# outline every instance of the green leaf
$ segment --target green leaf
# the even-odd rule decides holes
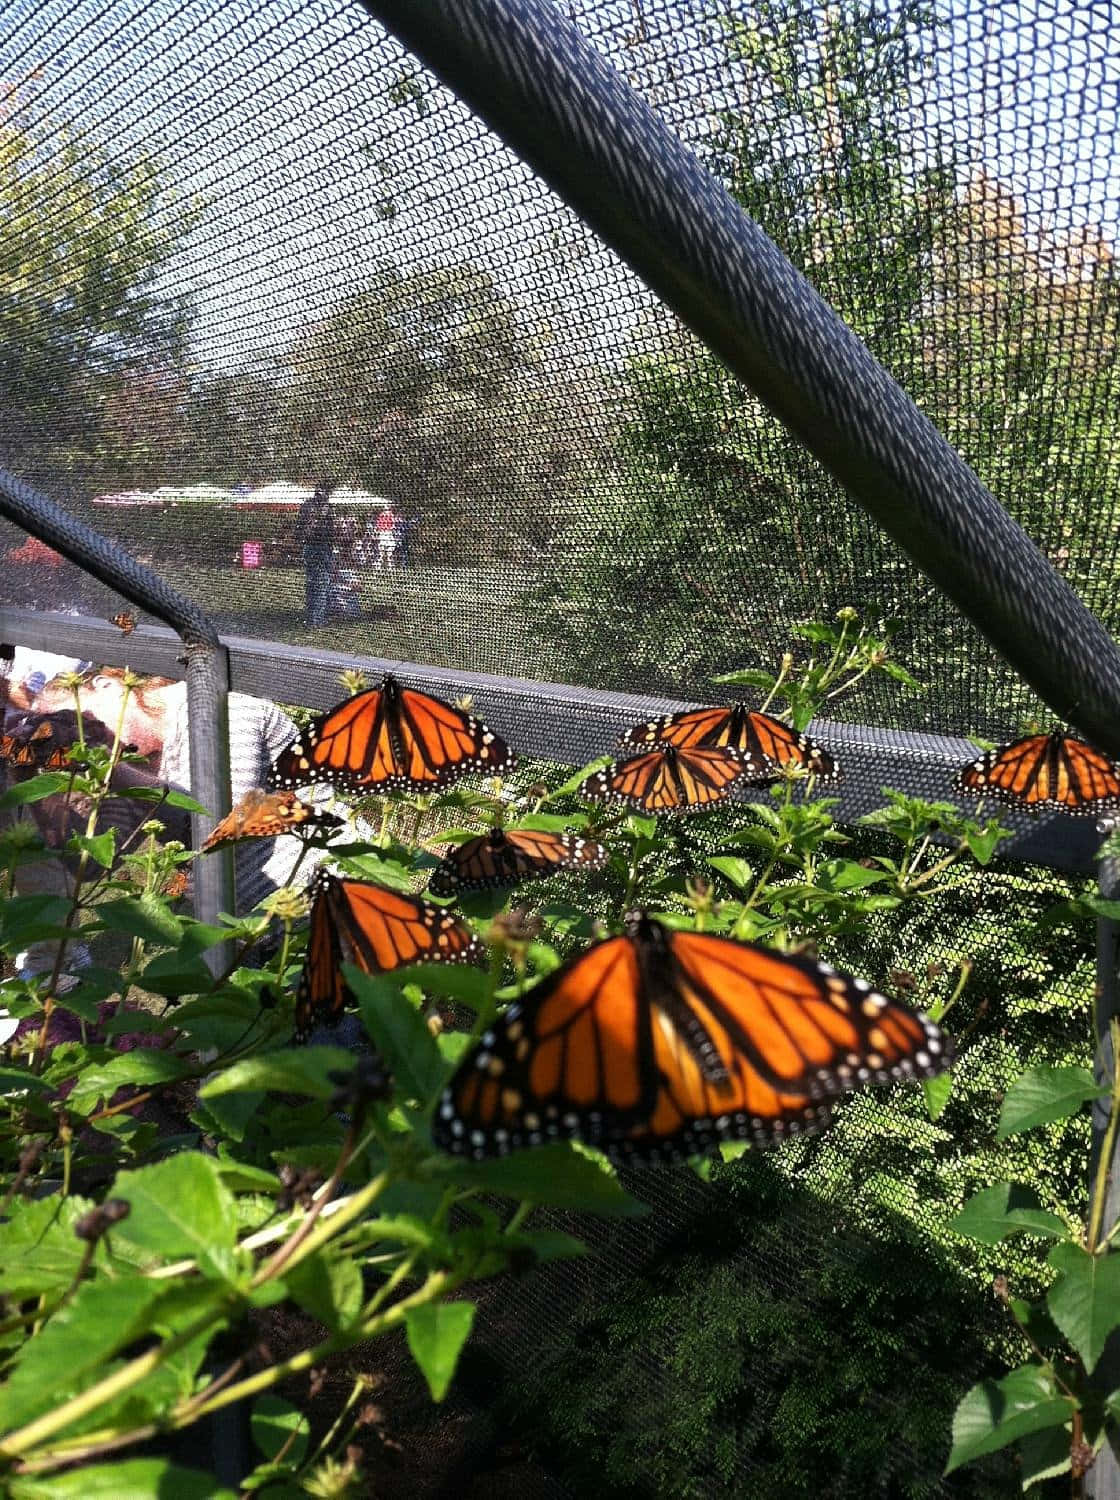
[[[1067,1239],[1070,1231],[1057,1216],[1043,1209],[1034,1190],[1017,1184],[1002,1183],[977,1193],[949,1223],[949,1227],[958,1233],[986,1244],[996,1244],[1015,1232],[1026,1232],[1043,1237]]]
[[[171,998],[186,994],[202,994],[210,989],[213,983],[213,975],[201,958],[182,951],[159,954],[148,963],[140,976],[142,988],[156,994]]]
[[[723,875],[740,891],[746,890],[755,883],[757,876],[755,871],[748,861],[733,855],[722,855],[709,858],[707,862],[714,869]]]
[[[414,984],[427,993],[434,994],[460,1001],[477,1011],[485,1002],[490,986],[489,975],[473,965],[428,963],[415,965],[395,971],[393,979],[400,984]]]
[[[250,1419],[250,1425],[253,1441],[267,1460],[273,1460],[284,1449],[284,1464],[298,1465],[306,1454],[309,1438],[309,1424],[306,1415],[290,1402],[272,1393],[265,1393],[254,1402]]]
[[[151,1048],[137,1048],[129,1052],[120,1054],[103,1066],[92,1066],[82,1071],[68,1101],[70,1107],[78,1113],[88,1113],[102,1101],[108,1102],[119,1088],[126,1085],[144,1087],[176,1081],[192,1072],[192,1065],[187,1060],[165,1051]]]
[[[354,1065],[353,1053],[332,1045],[286,1049],[240,1060],[206,1083],[200,1090],[200,1098],[207,1099],[227,1093],[246,1092],[274,1092],[295,1093],[322,1100],[330,1099],[340,1086],[328,1076],[336,1072],[351,1073]]]
[[[217,1484],[212,1474],[176,1466],[163,1458],[118,1460],[108,1464],[79,1468],[60,1475],[9,1479],[11,1500],[236,1500],[235,1492]]]
[[[106,869],[111,869],[116,853],[116,828],[110,828],[99,834],[93,835],[75,835],[68,841],[70,847],[84,852],[99,865]]]
[[[522,830],[548,832],[562,832],[575,831],[587,827],[588,819],[586,814],[572,812],[567,814],[530,813],[521,817],[514,823],[506,825],[507,831]]]
[[[27,781],[10,786],[0,796],[0,809],[6,809],[40,801],[67,789],[72,779],[67,773],[42,773]]]
[[[1048,1428],[1062,1426],[1073,1415],[1074,1403],[1055,1394],[1055,1389],[1047,1375],[1035,1365],[1027,1365],[1013,1371],[998,1382],[986,1381],[973,1386],[958,1406],[953,1420],[952,1447],[945,1473],[949,1474],[963,1465],[1031,1434]]]
[[[774,686],[776,680],[773,674],[761,670],[751,669],[741,669],[732,672],[715,676],[710,679],[713,683],[720,684],[743,685],[751,686],[765,693],[769,693]]]
[[[922,1080],[922,1088],[928,1116],[931,1121],[937,1120],[943,1112],[947,1104],[953,1088],[953,1072],[947,1071],[933,1078]]]
[[[185,810],[191,813],[207,815],[209,810],[187,794],[177,790],[170,790],[162,798],[166,805]]]
[[[967,829],[964,836],[966,844],[976,861],[983,867],[989,864],[999,844],[1010,835],[1011,831],[1003,828],[996,824],[991,824],[980,830]]]
[[[651,841],[655,839],[657,831],[657,817],[631,813],[625,818],[624,829],[636,839],[640,840]]]
[[[65,1290],[71,1284],[83,1255],[84,1245],[74,1234],[73,1225],[79,1217],[95,1205],[90,1200],[72,1196],[63,1199],[54,1197],[29,1200],[16,1197],[6,1211],[7,1221],[0,1223],[0,1292],[16,1301],[46,1292]]]
[[[1054,1321],[1080,1355],[1089,1374],[1095,1368],[1110,1332],[1120,1325],[1120,1252],[1108,1252],[1092,1255],[1075,1243],[1055,1245],[1048,1257],[1048,1262],[1062,1273],[1047,1291],[1047,1306]]]
[[[1037,1433],[1030,1434],[1020,1440],[1019,1451],[1021,1462],[1021,1487],[1024,1492],[1050,1478],[1054,1478],[1069,1471],[1071,1464],[1071,1434],[1066,1426],[1049,1428]]]
[[[1096,1083],[1089,1071],[1082,1067],[1037,1066],[1027,1070],[1011,1084],[1003,1100],[997,1134],[997,1140],[1047,1122],[1065,1118],[1077,1112],[1086,1101],[1107,1097],[1110,1091]]]
[[[817,883],[821,889],[831,892],[861,889],[884,881],[889,878],[884,870],[867,868],[856,861],[839,859],[825,862],[819,868],[817,874]]]
[[[170,912],[165,902],[148,892],[141,892],[138,896],[123,900],[115,900],[99,903],[95,913],[103,925],[110,930],[122,932],[160,946],[174,945],[178,942],[183,929],[183,923]]]
[[[650,1207],[626,1193],[609,1163],[598,1153],[570,1142],[557,1143],[516,1151],[505,1157],[476,1162],[454,1157],[441,1164],[449,1177],[481,1189],[518,1199],[528,1198],[538,1203],[559,1207],[583,1209],[600,1214],[633,1217],[647,1215]]]
[[[461,1350],[471,1330],[476,1310],[475,1304],[464,1301],[431,1303],[410,1309],[406,1314],[406,1332],[409,1349],[427,1381],[433,1400],[440,1402],[446,1394],[452,1380]]]
[[[446,1068],[435,1041],[424,1019],[396,987],[381,977],[364,974],[350,964],[343,964],[344,974],[358,1001],[365,1029],[383,1058],[403,1096],[426,1104],[440,1088],[446,1076]]]
[[[51,1085],[28,1070],[0,1065],[0,1096],[8,1097],[29,1092],[51,1091]]]
[[[363,1290],[361,1272],[355,1261],[349,1257],[328,1261],[319,1255],[310,1257],[284,1274],[283,1279],[293,1300],[333,1332],[338,1332],[354,1322],[362,1306]]]
[[[80,1285],[71,1300],[53,1315],[38,1336],[24,1344],[14,1369],[0,1391],[0,1428],[11,1429],[58,1404],[63,1398],[91,1383],[108,1358],[151,1328],[149,1313],[167,1290],[165,1285],[133,1275],[110,1281],[103,1278]]]
[[[169,1258],[188,1256],[200,1257],[211,1250],[233,1247],[236,1234],[236,1220],[232,1195],[222,1180],[218,1162],[197,1152],[182,1152],[163,1161],[134,1171],[119,1173],[109,1195],[130,1202],[131,1214],[117,1225],[113,1233],[157,1255]]]
[[[595,772],[610,763],[611,755],[603,754],[581,768],[559,787],[549,794],[549,800],[553,800],[567,794],[575,793],[586,779]]]

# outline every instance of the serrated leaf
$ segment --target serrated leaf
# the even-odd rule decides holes
[[[1047,1261],[1062,1273],[1047,1291],[1047,1306],[1054,1321],[1080,1355],[1089,1374],[1094,1369],[1112,1330],[1120,1325],[1120,1252],[1108,1252],[1092,1255],[1077,1245],[1069,1242],[1054,1246]]]
[[[210,989],[213,983],[213,976],[201,958],[182,951],[157,954],[145,967],[140,977],[142,988],[156,994],[170,998],[176,998],[182,995],[201,994]]]
[[[601,1214],[637,1217],[649,1213],[648,1206],[626,1193],[609,1163],[597,1153],[582,1149],[569,1142],[558,1142],[549,1145],[516,1151],[505,1157],[476,1162],[461,1158],[448,1158],[441,1166],[449,1178],[484,1190],[519,1199],[525,1198],[555,1207],[578,1208]]]
[[[748,861],[731,855],[710,856],[707,862],[712,868],[726,877],[741,892],[754,884],[757,878],[755,871]]]
[[[1026,1232],[1043,1237],[1067,1239],[1070,1231],[1057,1216],[1043,1209],[1034,1190],[1017,1184],[1001,1183],[977,1193],[949,1223],[950,1229],[986,1244],[996,1244],[1015,1232]]]
[[[1002,1103],[997,1140],[1047,1122],[1066,1118],[1076,1113],[1086,1101],[1107,1097],[1110,1091],[1098,1085],[1088,1070],[1082,1067],[1061,1067],[1039,1066],[1028,1069],[1010,1085]]]
[[[147,892],[141,892],[138,896],[127,899],[106,901],[98,904],[96,911],[98,919],[107,929],[126,933],[150,943],[165,946],[177,944],[183,931],[183,923],[170,912],[165,902]]]
[[[176,1081],[192,1072],[192,1064],[168,1052],[153,1048],[136,1048],[129,1052],[120,1054],[103,1066],[91,1066],[82,1071],[68,1101],[69,1106],[77,1113],[87,1113],[103,1101],[107,1103],[121,1086],[134,1085],[142,1088]]]
[[[953,1071],[947,1071],[935,1077],[922,1080],[922,1088],[928,1116],[931,1121],[937,1120],[943,1112],[949,1100],[953,1087]]]
[[[547,832],[560,832],[577,831],[587,826],[588,818],[586,814],[576,812],[565,814],[538,813],[525,814],[514,822],[506,825],[507,832],[521,830]]]
[[[431,1303],[410,1309],[406,1314],[406,1335],[410,1351],[426,1379],[433,1399],[438,1402],[445,1396],[452,1380],[461,1350],[473,1325],[476,1307],[466,1300],[442,1303]]]
[[[41,801],[59,792],[65,791],[70,785],[72,779],[67,773],[40,773],[26,782],[9,786],[0,797],[0,810]]]
[[[1057,1395],[1050,1381],[1039,1367],[1028,1365],[1013,1371],[998,1382],[985,1381],[973,1386],[958,1406],[953,1420],[952,1447],[945,1473],[949,1474],[966,1463],[1002,1448],[1032,1433],[1061,1426],[1073,1416],[1074,1402]]]
[[[830,860],[821,865],[817,874],[817,883],[823,889],[830,892],[837,892],[861,889],[884,881],[889,878],[883,869],[872,869],[850,860]]]
[[[284,1273],[283,1279],[294,1301],[333,1332],[340,1331],[353,1323],[361,1309],[363,1298],[363,1287],[360,1269],[350,1257],[327,1261],[321,1255],[311,1257]]]
[[[364,1026],[374,1045],[383,1058],[404,1097],[427,1103],[440,1087],[446,1075],[446,1070],[433,1036],[422,1016],[397,988],[381,977],[364,974],[349,963],[342,966],[347,981],[358,1000]]]
[[[306,1453],[309,1437],[309,1423],[306,1415],[290,1402],[272,1393],[265,1393],[254,1402],[250,1419],[250,1428],[254,1443],[267,1460],[273,1460],[284,1449],[284,1464],[298,1465]]]
[[[427,993],[434,994],[460,1001],[478,1011],[488,996],[491,980],[484,971],[472,965],[462,964],[417,964],[394,972],[394,981],[400,984],[414,984]]]
[[[163,1257],[201,1256],[209,1250],[234,1246],[236,1225],[232,1194],[222,1181],[217,1161],[198,1152],[183,1152],[153,1165],[119,1173],[109,1195],[129,1202],[132,1212],[114,1228],[114,1235]]]
[[[68,842],[68,846],[85,853],[104,869],[111,869],[116,853],[116,828],[109,828],[99,834],[91,835],[74,835]]]
[[[1071,1435],[1067,1427],[1063,1425],[1027,1435],[1019,1443],[1019,1452],[1021,1463],[1021,1488],[1025,1492],[1047,1479],[1056,1477],[1069,1471],[1071,1467]]]
[[[150,1458],[121,1460],[108,1464],[79,1468],[60,1475],[11,1478],[8,1493],[12,1500],[236,1500],[235,1492],[217,1484],[212,1474],[175,1465],[164,1459]]]
[[[331,1046],[315,1046],[280,1050],[240,1060],[204,1084],[199,1095],[205,1100],[225,1094],[238,1092],[295,1093],[322,1100],[331,1099],[340,1086],[329,1075],[340,1072],[350,1074],[354,1065],[354,1055],[345,1049]]]
[[[66,1289],[71,1283],[83,1255],[84,1245],[74,1234],[73,1225],[79,1217],[94,1206],[91,1200],[70,1196],[64,1199],[52,1197],[31,1200],[15,1198],[6,1211],[7,1220],[0,1223],[0,1292],[15,1300]]]
[[[15,1366],[0,1392],[0,1428],[9,1429],[19,1426],[92,1382],[108,1359],[151,1327],[149,1314],[167,1290],[162,1284],[133,1275],[112,1281],[103,1278],[80,1285],[71,1299],[50,1318],[41,1332],[22,1347]]]
[[[719,684],[742,685],[748,685],[768,694],[774,686],[776,680],[773,674],[765,671],[753,669],[740,669],[732,672],[715,676],[710,679],[713,683]]]
[[[585,779],[611,762],[611,755],[604,754],[596,758],[578,770],[560,786],[548,795],[551,800],[577,791]]]

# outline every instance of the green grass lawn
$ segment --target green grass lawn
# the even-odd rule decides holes
[[[237,567],[200,565],[168,560],[157,567],[169,583],[205,607],[222,632],[346,652],[383,656],[441,666],[498,673],[547,675],[546,664],[518,596],[533,578],[527,570],[505,562],[491,567],[440,568],[427,566],[363,575],[360,591],[363,613],[360,619],[339,621],[311,630],[304,623],[305,580],[302,568],[268,567],[250,572]]]

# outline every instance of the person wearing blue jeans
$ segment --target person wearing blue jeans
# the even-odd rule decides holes
[[[306,623],[309,628],[323,625],[327,619],[333,569],[334,517],[330,502],[330,496],[333,485],[321,481],[300,508],[296,538],[303,548],[306,577]]]

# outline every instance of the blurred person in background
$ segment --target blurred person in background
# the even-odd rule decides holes
[[[305,622],[310,629],[326,623],[328,611],[334,562],[335,520],[330,500],[333,485],[324,481],[316,485],[312,494],[301,506],[296,529],[297,544],[302,545],[306,575],[306,593]]]

